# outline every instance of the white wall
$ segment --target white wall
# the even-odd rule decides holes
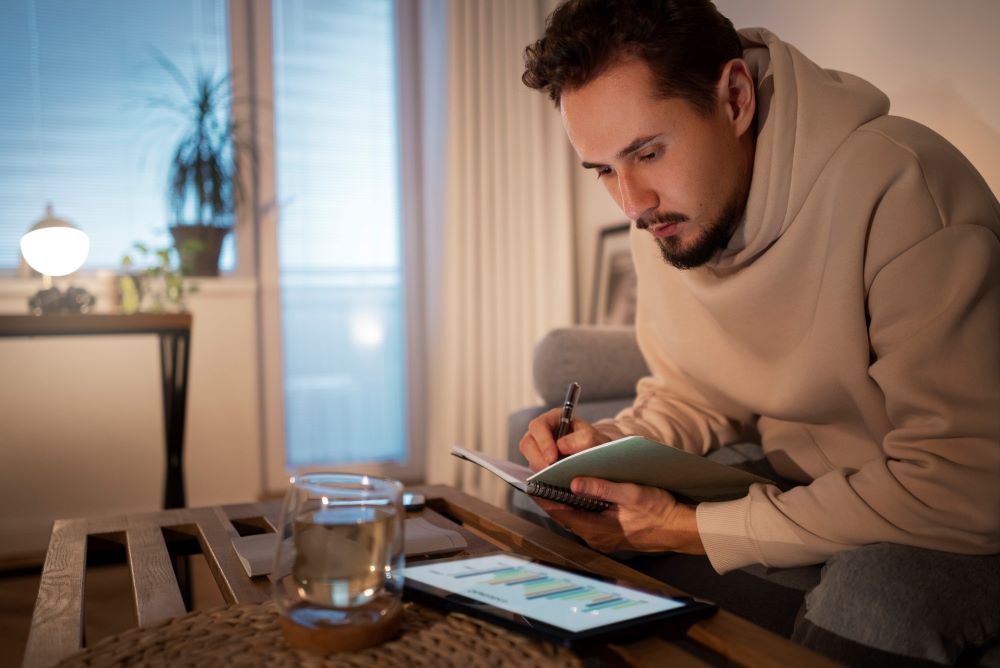
[[[159,351],[155,335],[0,339],[0,558],[45,550],[53,518],[157,510],[162,502],[165,450],[160,388]],[[261,486],[261,450],[259,441],[254,289],[252,279],[199,279],[200,291],[189,299],[193,320],[185,445],[185,462],[188,505],[202,505],[256,500]],[[26,296],[38,288],[29,281],[0,280],[0,313],[24,313]]]
[[[761,26],[769,29],[824,67],[850,72],[871,81],[890,97],[892,114],[908,117],[929,126],[955,144],[983,174],[995,193],[1000,193],[1000,107],[998,27],[1000,23],[1000,3],[995,0],[877,0],[839,0],[830,3],[807,0],[716,0],[716,5],[738,28]],[[626,220],[596,180],[578,167],[574,173],[578,260],[577,267],[579,313],[586,319],[590,305],[596,237],[601,226]]]

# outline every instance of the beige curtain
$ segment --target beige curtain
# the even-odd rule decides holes
[[[549,329],[572,322],[573,314],[570,149],[556,111],[545,96],[522,85],[523,48],[540,36],[550,3],[543,0],[449,0],[443,7],[447,26],[447,97],[444,178],[440,266],[430,268],[437,273],[435,319],[429,326],[430,356],[426,374],[428,387],[427,440],[428,482],[453,484],[492,503],[500,503],[507,488],[493,476],[448,454],[454,443],[495,456],[507,456],[506,417],[511,411],[538,402],[530,379],[533,344]]]

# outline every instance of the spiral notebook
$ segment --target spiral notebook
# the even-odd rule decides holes
[[[611,506],[608,502],[576,495],[569,490],[572,479],[579,476],[593,476],[616,482],[629,482],[664,489],[688,501],[722,501],[744,497],[752,483],[773,484],[769,479],[732,467],[639,436],[628,436],[568,456],[533,474],[528,467],[467,450],[458,446],[452,446],[452,454],[472,462],[495,474],[516,489],[530,495],[553,500],[586,510],[601,511]]]
[[[516,489],[530,495],[556,501],[579,508],[601,512],[611,506],[608,502],[575,495],[566,487],[558,487],[536,480],[531,480],[534,476],[528,467],[467,450],[458,446],[453,446],[450,454],[476,464],[496,475]]]

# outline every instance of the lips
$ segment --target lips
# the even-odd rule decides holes
[[[657,224],[649,227],[650,231],[656,238],[665,238],[673,236],[679,232],[681,223],[674,223]]]

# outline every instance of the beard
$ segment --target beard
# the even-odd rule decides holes
[[[738,198],[733,198],[726,205],[717,217],[706,225],[688,247],[682,247],[676,236],[654,239],[660,247],[661,255],[666,262],[678,269],[691,269],[704,265],[720,251],[726,248],[739,222],[743,207],[738,202]],[[688,216],[678,213],[666,213],[640,217],[636,222],[638,229],[646,229],[655,224],[670,223],[681,223],[689,221]]]

